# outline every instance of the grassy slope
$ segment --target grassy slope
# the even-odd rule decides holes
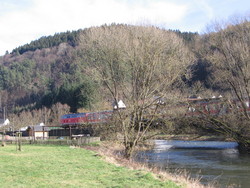
[[[174,188],[179,187],[173,183],[168,181],[164,182],[157,180],[149,173],[139,171],[131,170],[113,165],[105,162],[98,157],[93,152],[82,149],[72,149],[66,146],[50,146],[28,145],[24,145],[22,153],[17,151],[14,145],[9,145],[5,147],[0,147],[0,187],[69,187],[127,187],[168,187]]]

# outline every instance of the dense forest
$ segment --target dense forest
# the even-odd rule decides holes
[[[38,49],[49,48],[57,46],[61,44],[62,43],[67,43],[72,46],[77,46],[78,37],[81,30],[77,30],[79,31],[73,31],[71,32],[69,31],[61,33],[57,33],[53,36],[45,36],[40,38],[40,39],[33,41],[28,44],[24,45],[14,49],[11,53],[14,54],[22,54],[28,51],[35,51]]]

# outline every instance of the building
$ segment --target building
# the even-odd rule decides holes
[[[7,119],[0,119],[0,128],[6,126],[10,124],[10,121]]]
[[[41,124],[33,126],[28,126],[27,130],[28,136],[33,137],[33,135],[35,139],[48,139],[49,135],[49,128],[44,126],[44,125],[42,122]]]

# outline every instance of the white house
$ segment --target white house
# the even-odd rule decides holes
[[[120,101],[119,99],[118,104],[118,108],[115,102],[113,104],[113,109],[125,109],[126,107],[126,106],[121,99]]]
[[[0,119],[0,127],[3,127],[10,124],[10,121],[7,119]]]

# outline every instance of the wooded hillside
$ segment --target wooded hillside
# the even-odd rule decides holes
[[[40,108],[43,106],[49,107],[58,102],[69,105],[72,112],[76,112],[78,108],[83,108],[89,110],[97,108],[111,108],[105,104],[110,103],[109,96],[101,83],[92,78],[92,67],[85,61],[93,54],[88,54],[88,50],[83,51],[80,47],[83,40],[79,40],[85,38],[85,43],[93,39],[86,38],[86,34],[91,28],[87,29],[70,32],[58,33],[53,36],[46,36],[30,43],[16,48],[9,54],[0,57],[0,107],[7,106],[9,111],[16,110]],[[228,90],[228,87],[222,87],[213,81],[213,71],[212,64],[210,60],[204,56],[202,50],[207,50],[205,40],[207,36],[189,32],[171,31],[159,29],[167,33],[173,33],[180,38],[194,55],[195,59],[190,66],[190,74],[182,77],[183,82],[186,83],[185,96],[196,94],[203,91],[206,88],[221,92]],[[129,27],[137,27],[143,30],[148,28],[141,26],[117,25],[114,24],[109,26],[106,25],[94,28],[101,33],[104,28],[125,29]],[[219,35],[216,31],[213,35]],[[110,54],[103,54],[104,56]]]
[[[101,101],[108,101],[109,97],[105,93],[104,88],[98,83],[91,78],[91,68],[84,60],[89,54],[79,49],[80,42],[79,37],[85,38],[84,37],[89,29],[70,32],[58,33],[53,36],[44,37],[25,45],[19,47],[15,49],[9,54],[0,57],[0,95],[1,97],[0,106],[7,106],[9,110],[13,109],[18,110],[26,108],[39,108],[43,106],[49,107],[57,102],[69,104],[72,112],[76,112],[78,108],[92,109]],[[191,33],[187,32],[183,33],[179,31],[163,31],[167,33],[168,32],[175,33],[186,42],[187,45],[193,46],[197,33]],[[105,25],[95,29],[102,33],[102,28],[108,28],[112,27],[116,29],[137,26],[119,25],[113,25],[109,26]],[[103,96],[99,96],[101,92]]]

